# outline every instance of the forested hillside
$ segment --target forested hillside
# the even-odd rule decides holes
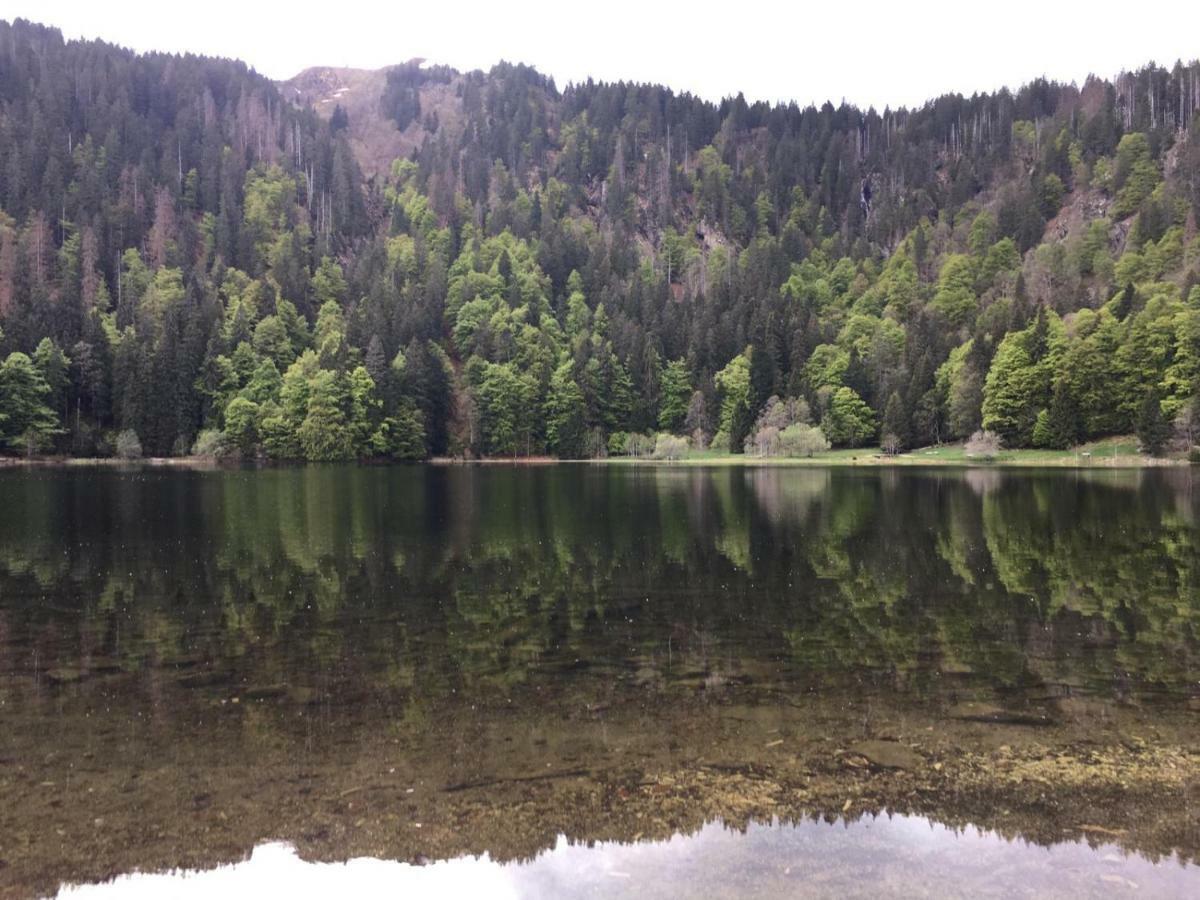
[[[707,102],[654,85],[584,83],[561,88],[529,67],[501,64],[484,74],[409,63],[378,73],[315,69],[278,86],[237,61],[135,53],[97,41],[65,41],[57,30],[20,21],[0,27],[0,442],[9,453],[234,455],[313,460],[458,454],[591,456],[645,451],[662,432],[742,453],[810,453],[830,444],[895,450],[966,438],[982,428],[1010,446],[1066,447],[1091,438],[1137,431],[1148,451],[1200,442],[1200,64],[1155,66],[1077,86],[1043,82],[990,95],[941,97],[914,111]]]

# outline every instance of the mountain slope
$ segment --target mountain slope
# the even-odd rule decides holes
[[[100,42],[64,42],[56,30],[20,22],[0,26],[0,323],[9,409],[0,404],[0,438],[11,448],[111,453],[119,431],[156,453],[202,450],[313,459],[453,453],[594,455],[628,450],[629,434],[661,429],[741,449],[780,453],[805,425],[839,445],[914,446],[990,429],[1009,444],[1057,446],[1141,427],[1148,446],[1195,439],[1200,351],[1197,214],[1200,204],[1200,65],[1153,66],[1079,87],[1037,81],[1014,92],[937,98],[915,111],[749,104],[738,95],[717,105],[651,85],[585,83],[564,88],[524,65],[463,74],[417,60],[383,70],[312,69],[278,85],[231,61],[132,53]]]

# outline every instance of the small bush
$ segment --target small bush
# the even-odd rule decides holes
[[[221,458],[229,455],[232,450],[223,431],[214,428],[202,430],[198,435],[191,449],[191,455],[196,457],[211,458]]]
[[[645,435],[636,433],[631,433],[627,435],[626,444],[626,453],[630,456],[636,458],[648,457],[654,452],[656,444],[655,439],[649,435]]]
[[[688,439],[666,433],[658,434],[655,442],[654,457],[658,459],[671,460],[681,459],[685,455],[688,448]]]
[[[968,456],[976,456],[986,459],[994,459],[1002,447],[999,435],[988,431],[978,430],[972,434],[965,446],[965,451]]]
[[[816,453],[824,452],[830,450],[830,444],[823,432],[819,427],[801,423],[797,423],[789,426],[781,431],[779,435],[780,450],[783,455],[791,457],[811,457]]]
[[[1194,446],[1189,450],[1187,458],[1189,462],[1194,465],[1200,465],[1200,446]]]
[[[772,425],[767,425],[748,435],[744,444],[744,454],[755,454],[761,457],[776,456],[779,452],[779,439],[780,429]]]
[[[143,450],[138,435],[131,428],[119,432],[115,442],[115,455],[119,458],[129,460],[142,458]]]

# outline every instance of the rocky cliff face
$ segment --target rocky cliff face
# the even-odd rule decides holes
[[[367,177],[385,175],[393,159],[410,155],[414,149],[419,149],[425,138],[439,128],[457,129],[462,121],[459,76],[449,83],[426,83],[419,88],[422,114],[401,130],[385,113],[382,107],[388,74],[394,67],[373,70],[335,67],[314,67],[306,69],[287,81],[278,82],[278,87],[285,98],[302,107],[311,105],[321,118],[330,119],[339,107],[346,115],[350,143],[358,163]],[[412,60],[404,66],[421,66],[422,60]]]

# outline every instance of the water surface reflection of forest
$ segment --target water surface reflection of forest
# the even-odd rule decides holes
[[[0,775],[14,800],[0,815],[9,872],[44,886],[58,874],[107,874],[139,861],[196,865],[246,852],[258,840],[283,836],[331,856],[377,826],[380,853],[430,855],[455,850],[450,833],[476,850],[527,855],[564,834],[621,840],[741,816],[818,813],[835,800],[847,812],[908,808],[951,822],[983,822],[1004,831],[1001,802],[1019,808],[1007,830],[1050,843],[1082,824],[1125,836],[1135,848],[1192,855],[1200,845],[1191,813],[1160,810],[1136,832],[1112,816],[1193,792],[1200,587],[1200,488],[1189,471],[1048,471],[558,466],[552,467],[319,467],[256,470],[38,469],[0,472],[0,692],[6,721]],[[1033,779],[1059,793],[1045,809],[988,794]],[[433,821],[420,838],[395,836],[396,823],[419,814]],[[48,758],[39,743],[51,729],[60,737]],[[123,804],[141,796],[141,820]]]

